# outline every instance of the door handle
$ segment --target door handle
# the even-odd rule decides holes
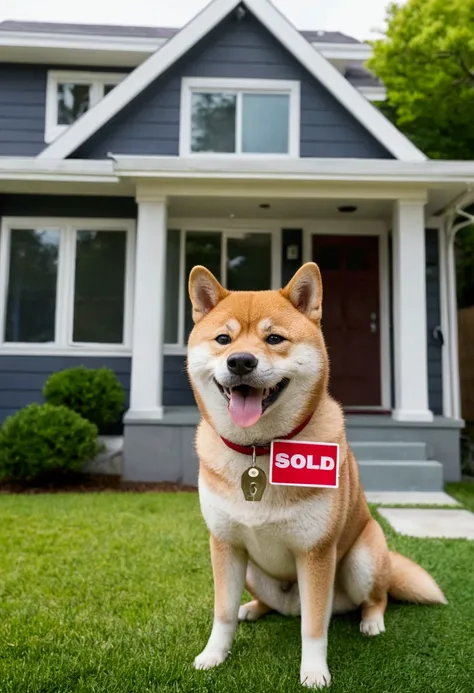
[[[444,346],[444,337],[441,326],[438,325],[433,329],[432,334],[434,340],[440,344],[440,346]]]
[[[370,315],[370,330],[372,334],[376,334],[378,330],[378,318],[377,313],[373,312]]]

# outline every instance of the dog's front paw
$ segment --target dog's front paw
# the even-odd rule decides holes
[[[331,675],[328,668],[327,667],[323,668],[310,670],[308,669],[301,669],[300,676],[300,680],[303,685],[307,687],[318,688],[322,688],[330,685],[331,681]]]
[[[210,669],[223,663],[227,657],[228,652],[221,650],[204,650],[201,654],[196,657],[194,661],[194,668],[200,670],[205,670]]]

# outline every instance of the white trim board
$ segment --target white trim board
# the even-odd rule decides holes
[[[194,157],[148,156],[109,154],[113,162],[113,172],[120,177],[155,178],[191,178],[195,179],[210,178],[307,180],[388,183],[416,182],[421,184],[444,183],[459,183],[467,187],[474,184],[474,163],[470,161],[453,161],[429,160],[420,162],[378,159],[330,158],[251,157],[247,158],[227,157],[217,159],[211,156]],[[45,164],[45,160],[34,159],[38,165]],[[0,172],[2,163],[0,159]]]
[[[207,34],[240,4],[240,0],[213,0],[177,34],[140,65],[97,105],[86,113],[63,134],[40,154],[38,158],[65,158],[77,149],[125,106]],[[379,111],[329,62],[322,56],[268,0],[246,0],[245,5],[256,17],[333,96],[397,159],[408,161],[423,161],[427,158]]]

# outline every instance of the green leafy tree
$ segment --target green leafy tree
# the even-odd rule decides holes
[[[391,3],[387,9],[387,29],[384,37],[373,43],[373,55],[367,66],[382,80],[387,90],[387,102],[380,104],[380,109],[423,151],[431,158],[474,161],[474,0],[409,0],[404,4]],[[474,305],[474,228],[470,226],[462,230],[456,238],[457,283],[459,308]]]
[[[388,94],[387,102],[380,107],[413,142],[431,158],[454,159],[474,159],[474,0],[408,0],[404,5],[390,4],[387,10],[387,26],[386,35],[373,43],[374,53],[367,66],[384,82]]]

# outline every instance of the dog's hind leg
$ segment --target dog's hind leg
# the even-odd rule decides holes
[[[239,621],[254,621],[271,611],[276,611],[284,615],[300,615],[300,603],[297,583],[280,581],[268,575],[249,560],[246,578],[246,589],[254,599],[250,602],[241,606],[239,612]]]
[[[366,635],[377,635],[385,631],[384,621],[390,577],[390,559],[385,537],[380,526],[374,519],[370,519],[354,544],[344,558],[340,568],[340,577],[344,589],[354,604],[362,607],[362,619],[360,625],[361,632]]]

